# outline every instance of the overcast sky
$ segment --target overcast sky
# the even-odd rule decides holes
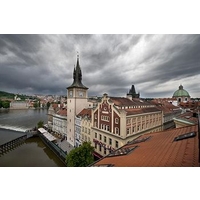
[[[141,97],[171,97],[180,84],[187,90],[192,97],[200,97],[200,35],[183,34],[179,35],[160,34],[156,35],[130,35],[117,34],[111,35],[107,34],[99,35],[69,35],[71,34],[49,35],[45,34],[41,35],[36,34],[22,35],[13,35],[0,35],[0,90],[14,93],[33,94],[51,94],[66,95],[66,88],[72,84],[73,80],[73,69],[76,62],[77,51],[79,52],[80,58],[80,65],[82,70],[83,84],[88,87],[89,96],[102,96],[103,93],[108,93],[109,96],[125,96],[133,83],[135,86],[136,92],[140,92]]]

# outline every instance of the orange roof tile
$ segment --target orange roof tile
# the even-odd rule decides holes
[[[198,124],[198,118],[193,116],[193,112],[186,112],[182,114],[175,118],[178,119],[179,119],[190,122],[194,124]]]
[[[62,116],[67,116],[67,109],[61,109],[56,113]]]
[[[119,149],[117,150],[122,150],[127,148],[131,148],[137,146],[133,151],[125,155],[109,156],[109,155],[96,162],[91,166],[97,166],[106,165],[110,164],[116,167],[134,167],[132,166],[141,167],[179,167],[183,166],[188,167],[195,166],[199,166],[199,159],[198,136],[198,129],[197,125],[192,125],[194,126],[189,126],[160,132],[147,134],[143,135],[138,139],[143,139],[149,136],[152,136],[148,140],[139,143],[133,144],[127,144]],[[196,136],[194,137],[177,141],[174,141],[174,138],[178,136],[190,132],[195,132]]]
[[[84,109],[77,115],[83,117],[85,116],[89,116],[87,117],[91,118],[91,110],[89,107],[88,109]]]
[[[127,113],[127,115],[141,114],[144,113],[156,112],[160,111],[158,108],[154,107],[148,107],[150,108],[146,107],[148,108],[135,108],[125,109],[125,110]]]

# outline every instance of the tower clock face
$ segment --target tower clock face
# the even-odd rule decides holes
[[[73,96],[73,92],[71,91],[69,91],[69,96],[72,97]]]
[[[81,91],[79,91],[79,97],[83,97],[83,92]]]

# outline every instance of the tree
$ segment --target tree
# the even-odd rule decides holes
[[[3,101],[2,103],[2,107],[5,108],[10,108],[10,102],[8,101]]]
[[[44,124],[44,122],[43,121],[39,121],[37,125],[38,128],[42,128]]]
[[[47,102],[47,108],[48,110],[51,104],[49,103],[51,102]]]
[[[81,146],[74,149],[70,151],[66,158],[66,162],[68,167],[85,167],[89,165],[94,162],[93,151],[94,151],[94,147],[92,147],[90,142],[83,142],[83,144]]]
[[[36,102],[35,101],[33,105],[35,109],[38,108],[38,103]]]

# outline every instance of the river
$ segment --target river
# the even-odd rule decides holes
[[[25,143],[10,151],[0,157],[0,166],[3,167],[60,167],[65,166],[57,157],[39,138],[35,137],[36,138],[31,138],[27,139]],[[32,109],[22,110],[10,110],[0,109],[0,144],[3,144],[11,140],[24,135],[26,130],[35,127],[40,120],[47,124],[47,110],[45,109],[36,110]]]

